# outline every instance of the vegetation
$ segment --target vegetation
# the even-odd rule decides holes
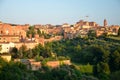
[[[5,61],[1,58],[0,59],[0,80],[37,80],[35,76],[31,74],[33,73],[32,72],[27,70],[26,67],[26,66],[19,62],[15,62],[17,63],[11,61],[10,63],[9,61],[9,63]]]
[[[87,65],[89,63],[91,65],[93,65],[92,74],[97,77],[101,80],[109,80],[110,78],[111,73],[115,72],[119,70],[120,70],[120,43],[118,41],[111,39],[106,38],[108,37],[103,37],[97,38],[95,37],[91,38],[91,36],[85,39],[83,38],[77,38],[69,40],[64,41],[64,40],[57,42],[53,42],[51,46],[55,48],[52,48],[54,53],[57,53],[57,55],[62,56],[68,56],[70,57],[72,62],[79,64],[78,66],[81,65]],[[87,69],[86,70],[86,71],[82,70],[81,69],[82,73],[86,73]],[[83,67],[82,68],[83,70]]]
[[[114,40],[120,40],[120,37],[111,36],[107,37]]]
[[[83,74],[90,75],[92,75],[93,71],[93,65],[87,64],[86,65],[78,64],[74,63],[76,64],[74,64],[79,71]]]
[[[120,27],[118,31],[118,35],[120,38]]]
[[[28,31],[27,32],[27,37],[30,37],[31,34],[31,37],[34,37],[36,33],[34,29],[34,26],[30,26]]]
[[[0,74],[4,74],[5,75],[1,75],[1,77],[4,76],[11,76],[7,79],[1,78],[0,79],[5,80],[11,80],[11,78],[13,79],[16,77],[18,77],[19,79],[16,78],[16,80],[23,80],[24,77],[21,77],[20,79],[19,76],[27,76],[25,77],[29,80],[34,78],[34,80],[99,80],[97,79],[104,80],[114,80],[114,79],[118,80],[120,79],[118,75],[120,75],[120,41],[117,39],[112,39],[105,36],[96,38],[93,31],[91,31],[92,35],[89,35],[88,38],[77,38],[69,40],[64,40],[47,43],[43,46],[40,44],[36,46],[32,49],[27,49],[27,47],[22,45],[18,51],[16,48],[11,49],[12,58],[33,58],[37,60],[35,61],[42,61],[42,62],[44,66],[39,70],[38,71],[34,71],[24,70],[26,68],[22,68],[19,66],[23,64],[17,65],[19,63],[7,63],[3,64],[4,62],[5,61],[1,60],[0,65]],[[51,68],[44,65],[45,62],[46,64],[46,61],[53,60],[63,60],[66,59],[70,59],[74,64],[69,66],[67,65],[63,65],[59,67],[55,68]],[[13,69],[16,74],[16,76],[9,75],[12,73],[12,69]],[[4,70],[4,68],[6,69],[10,69],[8,71],[9,74],[5,74],[4,73],[8,70]],[[16,72],[14,69],[14,66],[18,68]],[[20,74],[22,73],[22,70],[24,74]]]
[[[37,29],[37,32],[34,27],[35,26],[30,26],[28,31],[27,32],[27,37],[31,38],[35,37],[35,34],[37,34],[41,37],[45,37],[43,38],[48,39],[53,36],[49,34],[46,34],[43,30],[41,33],[40,29]]]
[[[0,80],[82,80],[86,79],[93,80],[97,80],[99,79],[90,76],[84,75],[82,75],[80,71],[73,65],[62,65],[59,67],[55,68],[51,68],[47,66],[41,66],[43,67],[39,70],[35,71],[27,70],[26,66],[23,64],[19,62],[12,62],[12,61],[8,63],[9,62],[4,61],[1,57],[0,60]]]
[[[111,80],[120,80],[120,75],[119,77],[120,73],[120,69],[119,71],[117,71],[111,74],[110,77]]]

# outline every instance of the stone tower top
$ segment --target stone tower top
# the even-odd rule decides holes
[[[104,19],[104,27],[108,26],[107,25],[107,21],[108,20]]]

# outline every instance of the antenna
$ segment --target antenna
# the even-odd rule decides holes
[[[81,20],[83,20],[87,21],[89,17],[90,16],[84,16],[79,18],[81,18]]]

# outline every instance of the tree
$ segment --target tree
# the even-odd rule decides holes
[[[90,46],[80,51],[81,52],[77,54],[73,57],[74,59],[73,60],[77,61],[75,62],[80,62],[84,64],[85,64],[89,63],[94,65],[95,64],[99,63],[100,62],[106,62],[106,64],[109,60],[109,52],[107,51],[103,48],[97,45],[95,46]]]
[[[110,80],[120,80],[120,71],[115,71],[117,72],[113,72],[110,76]]]
[[[12,62],[12,61],[8,63],[9,62],[4,61],[1,57],[0,60],[0,80],[37,80],[37,78],[31,73],[33,72],[28,71],[25,65],[19,62]]]
[[[96,64],[93,69],[93,71],[94,75],[98,77],[99,79],[104,80],[109,80],[108,74],[109,75],[110,74],[109,65],[107,63],[101,62],[97,64]]]
[[[35,58],[36,55],[40,55],[40,51],[44,50],[43,49],[42,45],[40,44],[36,45],[33,49],[33,54]]]
[[[28,31],[27,32],[27,36],[28,38],[30,33],[31,34],[33,38],[35,34],[36,33],[34,29],[34,26],[30,26]]]
[[[95,30],[89,30],[88,35],[89,38],[95,38],[96,37],[96,33]]]
[[[110,68],[112,72],[120,70],[120,54],[116,49],[110,56],[110,63],[109,61]]]
[[[74,52],[79,53],[81,51],[81,47],[78,43],[78,45],[74,47]]]
[[[39,36],[44,36],[40,30],[39,28],[37,31],[37,34],[39,34]]]
[[[23,45],[19,48],[18,53],[19,58],[26,58],[27,56],[27,46]]]
[[[34,57],[39,56],[43,56],[41,55],[45,53],[45,49],[41,44],[37,44],[39,45],[35,46],[34,50],[33,48],[33,53]]]
[[[81,74],[75,67],[71,65],[72,66],[65,65],[63,65],[58,68],[53,69],[52,72],[52,76],[54,76],[54,80],[80,80],[81,76]]]
[[[33,57],[33,53],[32,49],[29,49],[27,52],[28,56],[27,54],[28,58],[33,58],[34,56]]]
[[[93,55],[93,60],[94,64],[96,64],[100,62],[106,62],[106,64],[109,60],[109,51],[107,51],[103,48],[99,46],[91,46],[89,49],[90,51]]]
[[[40,53],[40,56],[43,56],[45,58],[52,57],[52,52],[50,48],[49,47],[45,47],[47,48],[44,48],[43,52]]]
[[[120,38],[120,27],[118,30],[118,35]]]
[[[10,54],[11,53],[13,58],[17,58],[18,56],[18,49],[15,47],[14,47],[10,50]]]

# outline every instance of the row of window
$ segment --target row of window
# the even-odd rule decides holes
[[[21,32],[17,32],[19,33],[13,33],[13,35],[17,35],[16,34],[18,35],[19,34],[20,36]],[[9,31],[6,31],[6,34],[9,35]],[[0,34],[4,34],[2,30],[0,33]],[[14,31],[13,30],[13,32],[14,32]]]
[[[14,42],[18,42],[19,40],[19,38],[12,38],[8,40],[8,38],[0,38],[0,42],[8,42],[9,41]]]

